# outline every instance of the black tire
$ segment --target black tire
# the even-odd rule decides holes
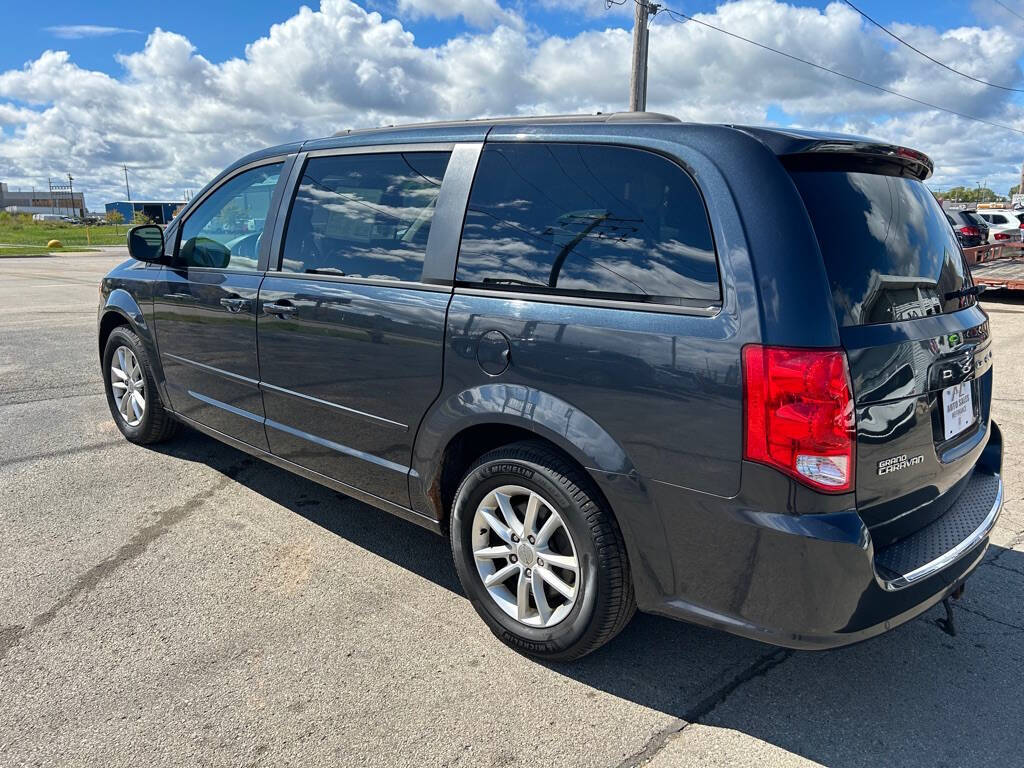
[[[112,331],[105,345],[103,356],[103,377],[108,406],[118,428],[129,441],[139,444],[154,444],[168,439],[174,435],[180,425],[162,405],[147,353],[138,336],[127,326],[119,326]],[[145,394],[146,406],[141,420],[136,426],[131,426],[118,410],[111,386],[112,370],[112,360],[117,349],[123,346],[128,347],[134,354],[145,379]]]
[[[450,539],[459,580],[478,614],[500,640],[521,653],[551,661],[568,661],[582,657],[608,642],[625,627],[637,609],[623,537],[612,514],[597,501],[600,497],[587,474],[545,443],[528,441],[505,446],[485,454],[470,467],[458,489],[451,514]],[[541,494],[559,514],[571,534],[580,564],[579,593],[569,614],[555,625],[544,628],[527,626],[502,610],[488,592],[477,570],[472,550],[473,520],[478,506],[492,490],[506,484],[518,485]]]

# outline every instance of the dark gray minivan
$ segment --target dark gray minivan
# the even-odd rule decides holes
[[[685,124],[665,116],[642,113],[434,124],[356,132],[263,150],[233,164],[194,198],[166,229],[138,226],[128,235],[132,259],[103,278],[99,314],[99,348],[111,414],[128,440],[145,444],[168,438],[182,422],[218,440],[450,537],[456,568],[469,600],[496,635],[517,650],[551,659],[571,659],[595,650],[622,629],[637,608],[793,648],[829,648],[869,638],[910,619],[961,588],[984,554],[1003,499],[1001,432],[991,419],[992,353],[989,325],[953,231],[926,186],[933,163],[917,151],[860,138],[738,126]]]

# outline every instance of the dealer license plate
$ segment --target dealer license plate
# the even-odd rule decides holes
[[[959,434],[972,425],[974,421],[973,398],[970,380],[960,384],[944,389],[942,394],[943,406],[944,439],[949,439]]]

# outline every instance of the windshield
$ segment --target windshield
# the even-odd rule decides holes
[[[938,203],[922,182],[912,179],[857,172],[817,171],[793,171],[792,176],[809,213],[821,249],[832,292],[837,321],[840,326],[893,322],[956,311],[974,302],[974,296],[962,292],[972,284],[959,245]]]

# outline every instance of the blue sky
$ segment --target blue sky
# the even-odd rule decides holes
[[[328,134],[340,128],[501,114],[609,111],[626,108],[632,5],[605,10],[603,0],[324,0],[303,10],[299,4],[181,0],[169,3],[88,4],[53,0],[5,9],[0,49],[0,180],[25,188],[70,171],[81,181],[91,208],[120,193],[120,164],[128,164],[138,195],[176,198],[197,187],[241,154],[270,144]],[[1017,180],[1024,151],[1024,95],[988,88],[944,71],[888,39],[841,2],[757,0],[688,0],[666,4],[736,32],[899,92],[1014,128],[1019,132],[973,123],[850,83],[691,24],[680,25],[661,13],[652,30],[649,108],[697,121],[763,123],[845,131],[913,146],[930,154],[937,164],[933,187],[986,180],[1001,193]],[[1024,88],[1024,22],[992,0],[854,0],[859,7],[944,62],[993,82]],[[1002,1],[1024,17],[1024,0]]]
[[[271,25],[292,16],[304,4],[266,1],[234,2],[186,0],[164,3],[88,3],[53,0],[43,3],[12,3],[13,8],[5,12],[5,31],[0,52],[0,71],[21,66],[49,48],[67,49],[80,66],[116,75],[121,70],[113,54],[137,49],[149,31],[157,26],[186,35],[206,57],[216,62],[243,55],[246,44],[265,34]],[[857,6],[883,23],[898,21],[935,26],[940,29],[979,23],[990,13],[1005,19],[1007,15],[992,3],[957,0],[903,0],[897,4],[886,0],[859,0]],[[546,8],[536,3],[523,3],[528,18],[544,30],[562,36],[574,35],[583,29],[624,23],[622,16],[602,11],[602,0],[594,0],[595,10],[584,14],[575,9]],[[404,19],[406,28],[414,33],[420,45],[434,46],[456,35],[474,30],[460,18],[452,19]],[[91,25],[137,29],[138,33],[74,39],[60,38],[47,28],[70,25]],[[710,12],[719,4],[710,0],[689,0],[676,4],[667,2],[663,5],[689,12]],[[370,1],[361,4],[386,16],[397,16],[395,3]],[[1006,4],[1016,8],[1024,16],[1024,0],[1006,0]],[[825,8],[827,2],[802,2],[794,4]]]

